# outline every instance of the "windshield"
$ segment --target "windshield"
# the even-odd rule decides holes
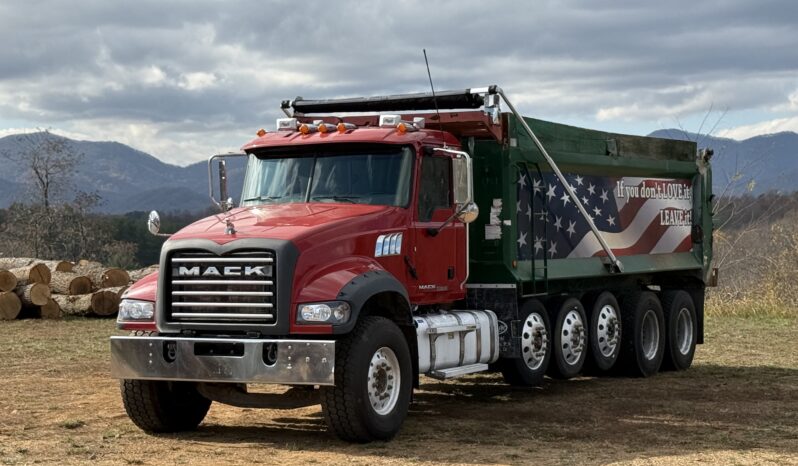
[[[413,155],[409,147],[398,147],[383,151],[374,150],[360,153],[312,154],[289,157],[270,156],[266,157],[250,154],[248,162],[242,197],[242,205],[314,202],[325,202],[404,206],[408,205]]]

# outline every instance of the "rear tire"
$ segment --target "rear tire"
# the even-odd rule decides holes
[[[194,430],[202,421],[206,415],[212,402],[199,394],[194,383],[145,380],[128,380],[121,380],[120,385],[124,407],[129,417],[138,427],[147,432],[160,433],[176,432]]]
[[[361,319],[351,334],[336,343],[335,386],[321,388],[322,409],[328,426],[340,439],[353,442],[367,442],[375,440],[389,440],[398,433],[407,415],[412,389],[413,372],[408,345],[401,331],[393,321],[379,316],[366,316]]]
[[[551,354],[550,325],[546,310],[540,301],[533,299],[527,301],[522,305],[520,314],[521,318],[521,330],[520,355],[515,358],[507,358],[499,361],[499,366],[505,381],[509,384],[515,386],[540,386],[550,363]]]
[[[621,343],[620,367],[627,373],[631,375],[646,377],[651,376],[657,373],[663,360],[666,336],[662,306],[654,292],[645,291],[628,295],[622,299],[622,333],[624,337]]]
[[[687,292],[680,290],[663,292],[663,306],[664,316],[667,327],[667,341],[663,363],[663,368],[670,370],[685,370],[691,366],[696,348],[697,334],[697,321],[694,303],[691,297]]]
[[[621,311],[617,299],[609,292],[601,292],[596,299],[586,303],[589,307],[589,322],[588,333],[590,349],[585,365],[586,372],[598,374],[609,371],[616,364],[621,348],[622,330]]]
[[[566,298],[559,306],[553,319],[553,329],[552,362],[549,367],[549,375],[556,378],[569,379],[578,375],[584,366],[588,351],[587,321],[584,308],[576,298]]]

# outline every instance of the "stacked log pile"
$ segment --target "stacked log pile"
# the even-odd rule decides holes
[[[148,274],[157,270],[157,265],[129,272],[119,268],[106,267],[97,262],[81,260],[76,264],[65,261],[46,261],[33,258],[0,258],[0,320],[10,320],[18,318],[34,316],[46,319],[58,319],[65,315],[86,316],[112,316],[116,314],[121,297],[130,284]]]

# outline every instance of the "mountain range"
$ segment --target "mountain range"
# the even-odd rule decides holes
[[[70,149],[82,155],[74,173],[73,184],[79,190],[98,193],[103,202],[98,210],[108,213],[120,213],[155,209],[164,212],[205,210],[209,208],[207,162],[199,162],[183,167],[165,163],[148,154],[117,142],[76,141],[47,133],[47,137],[64,139]],[[650,136],[665,138],[697,141],[700,147],[712,148],[715,191],[726,189],[732,183],[733,192],[758,194],[769,191],[793,192],[798,188],[798,133],[788,132],[758,136],[741,141],[694,134],[672,129],[654,131]],[[18,154],[24,143],[24,135],[9,135],[0,140],[0,208],[6,207],[15,201],[25,201],[31,193],[22,180],[27,169],[17,156],[7,160],[2,154]],[[227,161],[229,190],[234,199],[241,191],[243,182],[244,158],[232,158]]]

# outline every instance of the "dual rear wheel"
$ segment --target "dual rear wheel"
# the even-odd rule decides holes
[[[581,301],[570,297],[558,301],[547,310],[540,301],[532,299],[525,302],[521,307],[519,358],[506,358],[499,363],[506,382],[515,385],[533,386],[542,384],[544,374],[563,379],[573,378],[582,372],[598,375],[611,371],[646,377],[656,374],[660,368],[682,370],[690,366],[695,351],[697,322],[695,307],[689,293],[678,291],[663,291],[661,302],[656,292],[642,291],[622,296],[620,301],[609,291],[585,298],[586,310]]]

